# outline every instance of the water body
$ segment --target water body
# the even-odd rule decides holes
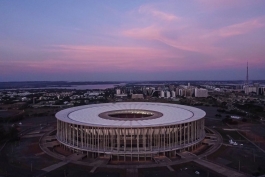
[[[61,86],[45,87],[29,88],[25,88],[9,89],[1,89],[4,90],[18,90],[16,89],[23,90],[33,90],[37,89],[41,90],[48,89],[64,89],[75,90],[73,89],[80,90],[87,90],[98,89],[102,90],[110,88],[114,88],[115,86],[120,85],[120,86],[125,85],[125,83],[122,83],[118,84],[103,84],[87,85],[79,85],[65,86],[59,87]]]
[[[54,89],[74,89],[79,90],[94,89],[99,89],[103,90],[109,88],[114,88],[115,86],[115,85],[121,85],[119,84],[112,85],[114,84],[99,84],[97,85],[75,85],[67,87],[45,87],[41,89],[43,89],[47,88]]]

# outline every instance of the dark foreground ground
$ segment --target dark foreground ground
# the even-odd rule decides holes
[[[50,131],[55,128],[55,117],[32,117],[22,121],[23,124],[21,128],[25,133],[25,136],[18,141],[9,142],[8,141],[4,147],[5,142],[1,142],[0,147],[0,176],[20,177],[41,176],[53,177],[62,176],[74,177],[78,176],[82,177],[124,177],[128,174],[126,169],[112,168],[106,168],[98,167],[94,173],[90,173],[92,167],[72,164],[70,163],[55,170],[47,173],[46,173],[40,169],[46,168],[61,161],[53,158],[42,152],[39,146],[39,139],[44,133]],[[216,113],[216,108],[212,107],[199,107],[207,112],[206,125],[218,131],[223,136],[223,144],[219,150],[205,158],[210,161],[248,174],[265,174],[265,153],[251,143],[235,131],[227,131],[230,127],[223,123],[220,118],[213,117]],[[175,171],[170,171],[167,167],[147,168],[139,168],[137,173],[139,177],[149,177],[158,176],[167,177],[174,176],[191,177],[195,176],[210,177],[216,177],[221,176],[208,169],[197,164],[193,162],[179,165],[171,166]],[[229,139],[232,139],[243,145],[233,146],[228,143]],[[265,134],[264,125],[259,125],[256,131]],[[249,124],[250,130],[255,129],[255,124]],[[195,174],[196,171],[200,171],[199,175]],[[241,124],[240,126],[231,128],[240,128]]]

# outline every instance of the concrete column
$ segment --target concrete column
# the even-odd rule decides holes
[[[126,151],[126,129],[124,127],[123,131],[124,131],[123,135],[124,141],[124,154]]]
[[[179,127],[179,143],[181,146],[182,142],[182,124],[180,124]]]
[[[99,136],[99,129],[101,128],[96,128],[97,134],[97,151],[99,152],[100,139]]]
[[[80,125],[80,130],[81,144],[82,149],[83,147],[83,142],[84,140],[83,135],[84,131],[83,133],[83,127],[84,126]]]
[[[194,132],[195,140],[197,140],[197,121],[193,122],[195,123]]]
[[[75,125],[74,123],[72,127],[73,129],[73,146],[75,146]]]
[[[94,131],[94,127],[91,127],[91,131],[92,129],[91,134],[91,147],[93,151],[94,149],[94,138],[95,132]]]
[[[117,129],[117,149],[119,153],[120,147],[120,129]]]
[[[151,147],[150,148],[152,152],[153,144],[152,145],[153,142],[153,137],[154,139],[153,134],[153,130],[151,126],[150,139],[150,145]]]
[[[137,128],[137,150],[139,153],[139,128]],[[139,161],[139,158],[138,159]]]
[[[183,141],[185,146],[186,144],[186,126],[184,122],[183,126],[183,130],[184,140]]]
[[[79,125],[77,125],[77,134],[76,132],[77,138],[77,147],[79,147],[79,139],[78,141],[79,133]]]
[[[188,143],[190,143],[190,123],[188,121],[188,134],[187,132],[188,138]]]
[[[132,137],[133,131],[132,133],[132,128],[130,129],[131,137],[131,153],[132,151]],[[131,155],[131,159],[132,161],[132,157]]]
[[[165,147],[166,145],[165,143],[166,141],[165,142],[167,134],[167,129],[168,128],[164,127],[164,138],[163,136],[164,144],[164,149],[165,151]]]
[[[159,127],[159,132],[157,136],[158,140],[158,148],[160,151],[161,144],[161,140],[160,142],[161,136],[161,127]]]
[[[56,135],[59,139],[59,120],[57,118],[57,135]]]
[[[176,134],[176,146],[180,145],[179,144],[179,139],[178,141],[179,137],[179,133],[180,129],[179,130],[179,125],[177,125]]]
[[[168,133],[168,141],[167,148],[171,148],[171,131],[172,133],[171,129],[172,131],[172,126],[169,126],[168,129],[169,130]]]
[[[142,139],[143,143],[143,148],[146,152],[146,133],[147,131],[146,130],[142,130],[143,134],[142,132],[143,141]]]
[[[66,143],[68,143],[68,130],[69,126],[68,125],[70,124],[66,123],[65,132],[66,130]]]
[[[111,130],[111,151],[113,151],[114,145],[114,137],[115,133],[114,135],[115,130],[111,129],[110,132]]]
[[[191,140],[193,143],[194,139],[194,133],[193,135],[194,127],[194,122],[195,121],[191,122]]]

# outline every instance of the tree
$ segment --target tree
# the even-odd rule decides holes
[[[246,118],[242,118],[242,122],[247,122],[247,119]]]
[[[0,123],[0,141],[4,139],[6,135],[6,133],[4,128]]]
[[[19,138],[18,133],[19,131],[17,129],[17,125],[13,125],[15,126],[10,127],[6,133],[8,139],[13,140],[18,140]]]

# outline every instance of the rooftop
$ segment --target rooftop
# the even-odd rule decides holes
[[[160,103],[144,102],[121,102],[117,103],[111,103],[97,104],[75,107],[67,109],[61,111],[56,114],[56,118],[65,122],[82,125],[102,127],[145,127],[164,126],[174,124],[179,124],[197,120],[203,118],[206,114],[203,110],[196,108],[188,106],[173,104]],[[125,111],[127,116],[131,109],[132,110],[130,114],[135,114],[138,110],[139,114],[144,114],[142,113],[153,115],[148,118],[144,115],[143,118],[132,118],[128,117],[112,118],[113,111],[119,113],[122,111]],[[108,116],[102,116],[102,112],[103,113]]]

